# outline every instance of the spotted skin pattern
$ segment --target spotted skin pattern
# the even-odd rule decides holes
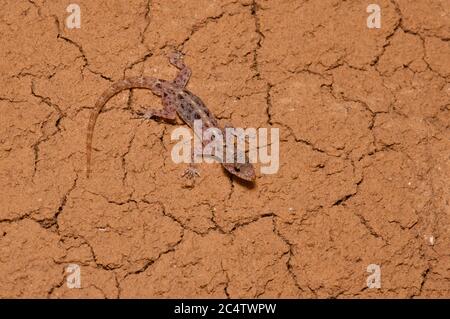
[[[193,128],[195,120],[202,120],[203,129],[214,128],[218,128],[224,133],[224,129],[219,126],[215,117],[205,105],[201,99],[185,88],[191,75],[191,69],[184,64],[182,53],[174,52],[169,57],[169,62],[179,70],[178,74],[172,82],[151,77],[130,77],[116,82],[102,94],[96,103],[90,116],[87,131],[86,152],[87,164],[86,174],[89,179],[91,171],[92,147],[94,129],[96,121],[104,106],[113,96],[124,90],[139,88],[144,89],[149,89],[154,94],[161,98],[163,109],[149,109],[142,116],[148,119],[154,118],[173,122],[176,118],[176,114],[189,126]],[[223,167],[230,173],[243,180],[253,182],[255,179],[255,171],[253,166],[246,158],[246,163],[222,163]],[[193,177],[199,173],[192,166],[184,173],[189,177]],[[207,145],[210,141],[203,139],[203,144]]]

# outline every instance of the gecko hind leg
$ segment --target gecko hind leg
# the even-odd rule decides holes
[[[138,113],[145,119],[154,119],[154,118],[162,120],[169,122],[172,122],[176,120],[176,106],[167,98],[162,98],[162,102],[163,108],[161,109],[154,109],[156,108],[147,109]]]
[[[184,88],[187,84],[191,76],[192,72],[190,68],[184,63],[182,53],[178,52],[174,52],[169,55],[169,62],[174,66],[180,70],[176,76],[173,82],[177,87]]]
[[[167,112],[165,109],[147,109],[144,113],[143,111],[141,116],[145,119],[154,119],[172,122],[176,120],[176,113]]]

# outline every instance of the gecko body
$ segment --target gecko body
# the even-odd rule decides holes
[[[200,98],[195,95],[185,88],[191,75],[191,70],[184,63],[181,53],[176,52],[169,56],[169,62],[180,70],[173,81],[168,81],[151,77],[130,77],[116,82],[103,93],[97,101],[89,119],[86,147],[87,165],[87,177],[89,177],[91,170],[92,144],[95,124],[102,109],[108,100],[123,90],[139,88],[152,90],[150,91],[161,98],[163,109],[150,109],[145,112],[143,118],[156,118],[168,121],[174,121],[177,114],[186,124],[192,128],[194,127],[194,121],[201,120],[204,128],[217,128],[225,133],[223,128],[220,127],[216,119]],[[253,166],[246,158],[246,163],[222,163],[223,167],[232,174],[246,181],[255,181],[255,171]],[[192,176],[197,173],[191,170],[188,175]],[[203,145],[208,144],[210,141],[203,139]]]

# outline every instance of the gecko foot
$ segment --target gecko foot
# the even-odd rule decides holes
[[[183,60],[183,55],[182,53],[178,51],[175,51],[169,54],[169,62],[173,65],[179,69],[183,69],[185,66]]]
[[[147,120],[154,119],[165,120],[163,121],[171,122],[175,121],[176,117],[176,113],[165,109],[149,109],[145,111],[140,111],[136,113],[142,118]]]
[[[189,179],[195,179],[195,177],[199,177],[200,176],[199,172],[195,167],[191,166],[189,166],[184,172],[182,175],[182,177],[185,177]]]
[[[148,111],[144,111],[140,112],[142,118],[147,119],[148,119],[148,120],[153,118],[154,116],[155,118],[155,112],[152,110],[146,110]]]

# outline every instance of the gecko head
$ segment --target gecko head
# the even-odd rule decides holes
[[[252,164],[248,163],[226,163],[223,165],[226,170],[230,173],[245,181],[254,182],[254,181],[256,177],[255,170]]]

